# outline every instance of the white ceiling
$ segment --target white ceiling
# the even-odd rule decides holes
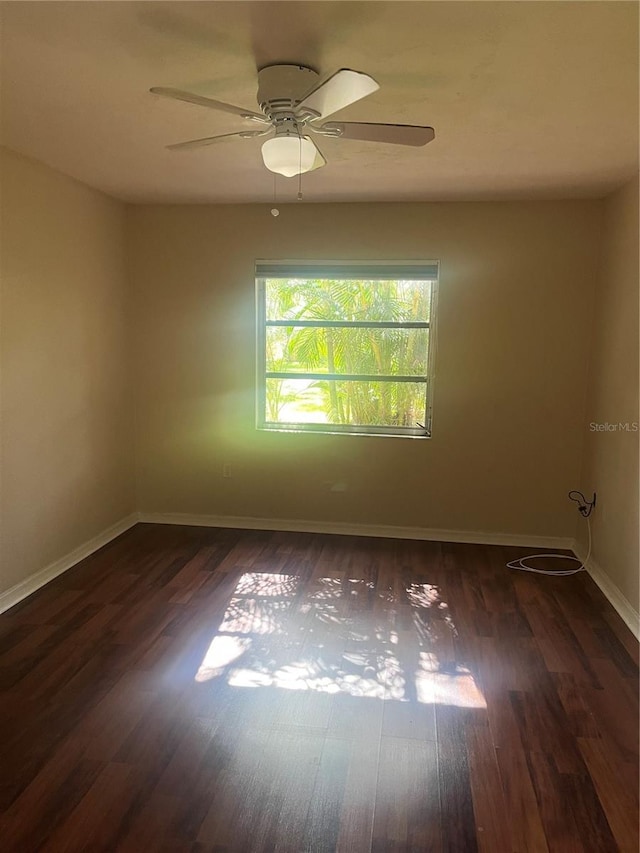
[[[2,143],[123,200],[134,202],[243,202],[272,200],[274,176],[261,165],[260,140],[240,140],[185,152],[166,152],[165,144],[246,128],[240,118],[147,94],[151,86],[175,86],[256,110],[256,68],[281,61],[310,65],[325,75],[343,66],[366,72],[378,79],[381,90],[335,115],[346,120],[427,124],[436,127],[436,141],[419,149],[342,140],[321,142],[329,166],[303,177],[304,198],[311,201],[422,200],[584,197],[602,196],[630,178],[638,168],[638,4],[629,2],[288,2],[2,2]],[[297,179],[278,178],[278,200],[295,199]]]

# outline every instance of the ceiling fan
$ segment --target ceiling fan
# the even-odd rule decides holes
[[[189,141],[166,146],[172,150],[184,150],[208,145],[230,138],[248,139],[269,136],[262,146],[263,164],[272,172],[290,177],[322,167],[327,163],[309,132],[318,137],[339,138],[414,146],[423,146],[435,138],[433,127],[395,124],[352,122],[323,122],[326,118],[379,89],[378,83],[368,74],[344,68],[339,70],[322,82],[318,82],[319,73],[303,65],[272,65],[259,70],[257,99],[261,113],[174,88],[152,87],[151,93],[226,112],[260,125],[259,129],[234,132]]]

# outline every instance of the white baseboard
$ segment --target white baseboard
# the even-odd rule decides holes
[[[573,550],[574,540],[569,538],[490,532],[441,529],[289,519],[279,519],[236,516],[198,515],[174,513],[133,513],[72,551],[8,590],[0,594],[0,613],[4,612],[139,522],[163,524],[277,531],[305,532],[460,543],[516,546],[536,549]],[[638,615],[617,588],[598,569],[598,577],[592,572],[593,578],[637,637]],[[619,599],[626,608],[627,617],[616,603]],[[615,591],[609,595],[608,587]]]
[[[93,553],[130,528],[138,522],[138,514],[134,512],[86,542],[63,557],[55,561],[4,592],[0,593],[0,614],[12,607],[56,577],[63,573]]]
[[[592,557],[586,562],[585,567],[595,583],[637,639],[640,640],[640,615],[619,588],[596,561]],[[583,561],[587,554],[575,540],[573,550],[577,557]]]
[[[149,523],[277,531],[304,532],[435,541],[480,544],[503,545],[571,550],[573,543],[573,538],[535,536],[535,535],[423,528],[291,519],[279,519],[236,516],[198,515],[174,513],[139,513],[139,521]]]

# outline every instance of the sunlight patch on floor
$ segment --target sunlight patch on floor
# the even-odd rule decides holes
[[[447,652],[457,632],[446,602],[441,599],[438,586],[424,583],[377,591],[370,581],[324,577],[312,581],[308,590],[302,590],[300,577],[281,573],[246,572],[240,577],[215,635],[194,677],[200,684],[222,677],[230,687],[247,688],[265,687],[430,704],[439,704],[470,708],[486,708],[484,697],[470,669],[448,662]]]

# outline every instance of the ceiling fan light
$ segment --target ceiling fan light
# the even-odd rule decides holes
[[[266,141],[262,146],[262,154],[264,165],[271,171],[287,177],[291,177],[311,170],[314,166],[318,152],[316,147],[309,138],[293,136],[277,136]]]

